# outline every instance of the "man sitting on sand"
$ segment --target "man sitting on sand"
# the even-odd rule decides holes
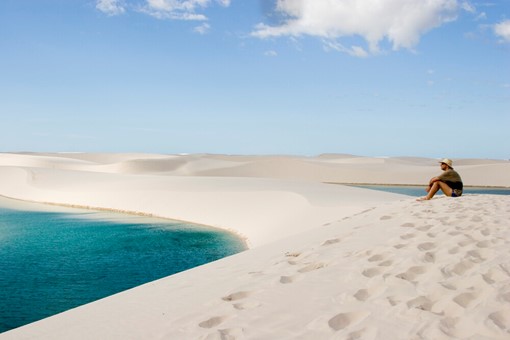
[[[463,188],[463,183],[460,176],[453,168],[453,164],[452,160],[446,158],[439,162],[443,172],[440,176],[434,177],[430,179],[429,184],[426,190],[428,194],[424,197],[417,199],[420,200],[429,200],[441,189],[446,196],[451,197],[461,197]]]

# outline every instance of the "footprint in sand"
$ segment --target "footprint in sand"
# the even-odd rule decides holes
[[[385,260],[387,261],[384,261],[378,264],[378,266],[388,267],[389,266],[393,265],[393,261],[389,260]]]
[[[474,267],[474,266],[473,262],[467,260],[463,260],[453,266],[452,272],[453,272],[458,275],[461,276],[463,275],[472,268]]]
[[[218,340],[235,339],[239,339],[244,338],[244,332],[242,328],[233,328],[231,329],[223,329],[217,330],[217,332],[209,334],[205,339],[208,340]]]
[[[492,251],[491,251],[487,249],[480,249],[476,250],[471,250],[467,252],[465,258],[470,261],[477,263],[481,263],[485,261],[492,255]]]
[[[198,326],[202,328],[212,328],[217,326],[227,319],[227,317],[225,316],[214,316],[216,317],[212,317],[209,319],[199,323]]]
[[[294,276],[281,276],[279,282],[283,284],[287,284],[295,282],[298,277],[297,275],[292,275]]]
[[[221,299],[224,301],[230,302],[239,301],[241,302],[237,302],[233,304],[233,307],[238,310],[252,309],[253,308],[257,307],[261,304],[260,303],[252,301],[241,301],[239,300],[242,300],[252,295],[253,293],[254,292],[246,291],[239,291],[226,296]]]
[[[320,245],[322,246],[327,246],[341,242],[341,239],[339,238],[333,238],[335,239],[331,239],[327,240]]]
[[[401,239],[406,240],[410,239],[415,237],[416,235],[412,233],[406,233],[408,234],[404,234],[400,236]]]
[[[431,263],[435,263],[436,260],[436,256],[434,252],[426,252],[423,258],[423,261],[426,262]]]
[[[427,267],[423,266],[414,266],[409,268],[406,272],[396,275],[396,277],[407,281],[414,281],[418,276],[423,274],[427,271]]]
[[[415,226],[415,224],[413,223],[405,223],[401,225],[401,227],[412,228],[416,227]]]
[[[264,272],[262,271],[255,271],[251,272],[248,272],[248,274],[254,277],[259,277],[264,275]]]
[[[368,289],[360,289],[353,295],[357,300],[362,301],[366,301],[370,296]]]
[[[482,230],[481,229],[480,233],[485,236],[489,236],[491,233],[490,229],[486,228]]]
[[[396,296],[388,296],[387,299],[391,306],[395,306],[401,303],[402,301],[402,299],[400,297]]]
[[[509,288],[507,292],[504,292],[499,295],[499,296],[501,300],[506,302],[510,302],[510,285],[507,285],[508,289]],[[505,290],[503,287],[503,291]]]
[[[450,337],[457,338],[459,338],[456,336],[459,320],[459,318],[450,317],[446,317],[439,322],[439,329],[444,333]]]
[[[490,314],[488,317],[496,326],[502,330],[507,332],[507,334],[510,330],[510,308],[506,308],[508,309],[498,311]]]
[[[378,334],[378,331],[376,327],[366,327],[359,330],[352,332],[347,335],[346,340],[354,340],[365,339],[369,340],[372,339],[376,339]]]
[[[488,270],[485,274],[482,274],[482,279],[483,277],[484,281],[490,284],[498,283],[503,281],[508,280],[508,275],[499,267],[493,267]]]
[[[431,311],[434,302],[425,296],[421,296],[419,297],[418,297],[408,301],[407,304],[408,308],[415,308],[420,309],[426,311]]]
[[[482,248],[487,248],[491,246],[491,242],[487,240],[485,240],[483,241],[477,242],[476,245],[477,247]]]
[[[372,267],[374,268],[369,268],[364,270],[362,273],[363,276],[370,278],[374,277],[381,274],[383,271],[382,269],[377,267]]]
[[[260,303],[255,301],[249,301],[245,302],[237,303],[233,304],[233,307],[238,310],[245,310],[252,309],[256,308],[260,306]]]
[[[284,254],[286,255],[284,256],[289,257],[298,257],[302,254],[299,252],[288,252]]]
[[[442,268],[441,271],[445,277],[450,277],[454,274],[461,276],[474,267],[476,265],[472,262],[467,260],[463,260],[453,265],[448,265]]]
[[[456,286],[453,284],[449,282],[439,282],[440,285],[449,290],[453,290],[453,291],[457,290],[457,286]]]
[[[449,255],[450,254],[457,254],[459,252],[460,248],[459,247],[455,247],[448,250]]]
[[[385,287],[381,285],[377,285],[369,288],[360,289],[353,295],[356,299],[363,302],[367,300],[371,297],[378,295],[385,291]]]
[[[298,270],[299,273],[305,273],[316,270],[326,267],[326,264],[324,263],[318,262],[320,263],[312,263]]]
[[[436,247],[436,244],[432,242],[426,242],[418,245],[418,249],[421,251],[427,251],[432,249]]]
[[[425,232],[429,230],[431,230],[429,229],[433,226],[431,225],[427,225],[419,227],[416,228],[418,231]]]
[[[328,323],[329,327],[336,331],[338,331],[354,325],[358,324],[367,318],[371,313],[367,311],[360,311],[358,312],[354,312],[342,313],[338,314],[329,320]]]
[[[238,291],[240,292],[236,292],[224,297],[222,297],[222,300],[230,302],[231,301],[235,301],[240,300],[246,298],[252,294],[252,292],[246,291]]]
[[[374,255],[369,258],[368,259],[369,262],[374,262],[383,260],[386,257],[382,254],[376,254]]]
[[[298,270],[297,272],[302,274],[306,273],[326,267],[327,265],[324,263],[318,262],[320,263],[312,263],[305,266]],[[295,282],[299,277],[299,275],[289,275],[285,276],[281,276],[279,282],[283,284],[287,284]],[[296,265],[299,263],[295,262],[291,263],[291,261],[288,262],[291,264]]]
[[[451,218],[448,216],[443,217],[437,218],[437,220],[443,223],[443,224],[449,220]]]
[[[477,216],[473,216],[471,219],[472,222],[482,222],[483,220],[481,217]]]
[[[459,246],[464,247],[471,244],[475,242],[474,240],[468,239],[469,240],[464,240],[457,243]]]
[[[386,216],[382,216],[381,215],[380,220],[388,220],[392,218],[393,217],[389,216],[385,215]]]
[[[504,271],[506,275],[510,277],[510,262],[509,264],[505,263],[501,263],[503,264],[499,264],[499,267]]]
[[[479,295],[473,292],[466,292],[468,293],[464,293],[460,294],[453,298],[453,301],[462,307],[465,308],[469,307],[469,305],[473,304],[473,303],[477,298],[478,296]]]

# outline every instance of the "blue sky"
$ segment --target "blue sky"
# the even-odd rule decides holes
[[[1,0],[0,7],[0,151],[58,151],[315,155],[323,153],[347,153],[369,156],[467,157],[510,159],[510,0],[474,2],[447,0],[71,0]]]

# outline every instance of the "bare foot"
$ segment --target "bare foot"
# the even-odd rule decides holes
[[[430,198],[429,198],[425,196],[426,197],[421,197],[415,200],[417,201],[421,201],[430,200]]]

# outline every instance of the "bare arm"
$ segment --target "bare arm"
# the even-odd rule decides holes
[[[429,182],[429,186],[430,186],[434,183],[438,181],[440,181],[439,177],[434,177],[432,178],[431,178]]]

